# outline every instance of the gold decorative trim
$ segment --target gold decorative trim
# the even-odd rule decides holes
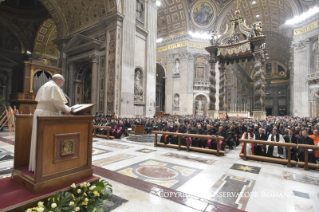
[[[198,43],[191,42],[187,41],[183,41],[181,42],[175,43],[161,47],[157,48],[157,53],[168,51],[168,50],[173,49],[185,47],[195,48],[199,48],[202,49],[206,47],[210,46],[210,44]]]
[[[275,80],[271,81],[271,84],[274,84],[285,83],[289,82],[289,78],[288,80]]]
[[[300,35],[308,32],[314,29],[318,28],[318,20],[316,21],[311,23],[301,28],[294,29],[294,36]]]

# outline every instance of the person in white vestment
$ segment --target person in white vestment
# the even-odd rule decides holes
[[[64,80],[63,76],[59,74],[55,74],[50,81],[41,86],[37,93],[35,100],[38,102],[37,107],[34,113],[33,120],[32,134],[31,141],[30,153],[29,166],[29,171],[35,172],[36,162],[36,145],[37,137],[36,139],[37,131],[37,116],[46,116],[57,115],[61,112],[68,114],[74,111],[74,109],[66,106],[67,100],[61,88],[64,84]]]

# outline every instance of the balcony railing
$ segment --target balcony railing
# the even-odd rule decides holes
[[[193,84],[193,90],[202,91],[209,91],[210,82],[209,79],[194,79]]]

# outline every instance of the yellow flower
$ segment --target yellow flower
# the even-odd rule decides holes
[[[87,195],[84,191],[83,196],[87,196]]]
[[[93,192],[94,194],[94,196],[100,196],[99,192],[95,191]]]
[[[83,203],[82,201],[82,205],[88,205],[88,202],[84,201]]]

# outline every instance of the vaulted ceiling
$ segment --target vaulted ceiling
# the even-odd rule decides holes
[[[119,0],[39,0],[47,9],[57,25],[57,29],[59,36],[66,36],[70,34],[85,28],[98,22],[104,17],[108,14],[112,13],[117,11],[117,7]]]
[[[190,31],[201,32],[206,32],[217,31],[218,35],[224,33],[226,29],[226,24],[229,24],[231,19],[235,16],[235,11],[237,8],[236,0],[160,0],[162,5],[158,7],[158,38],[174,37],[182,34],[186,34]],[[262,21],[263,25],[263,32],[267,37],[266,46],[269,50],[269,60],[276,60],[288,66],[290,41],[293,33],[286,27],[282,27],[286,20],[300,14],[316,3],[318,3],[318,0],[311,1],[303,0],[239,0],[239,7],[242,16],[244,16],[246,20],[246,24],[250,26],[254,22],[258,19]],[[193,14],[203,5],[211,8],[209,10],[214,17],[213,24],[202,26],[199,25],[194,22]]]

